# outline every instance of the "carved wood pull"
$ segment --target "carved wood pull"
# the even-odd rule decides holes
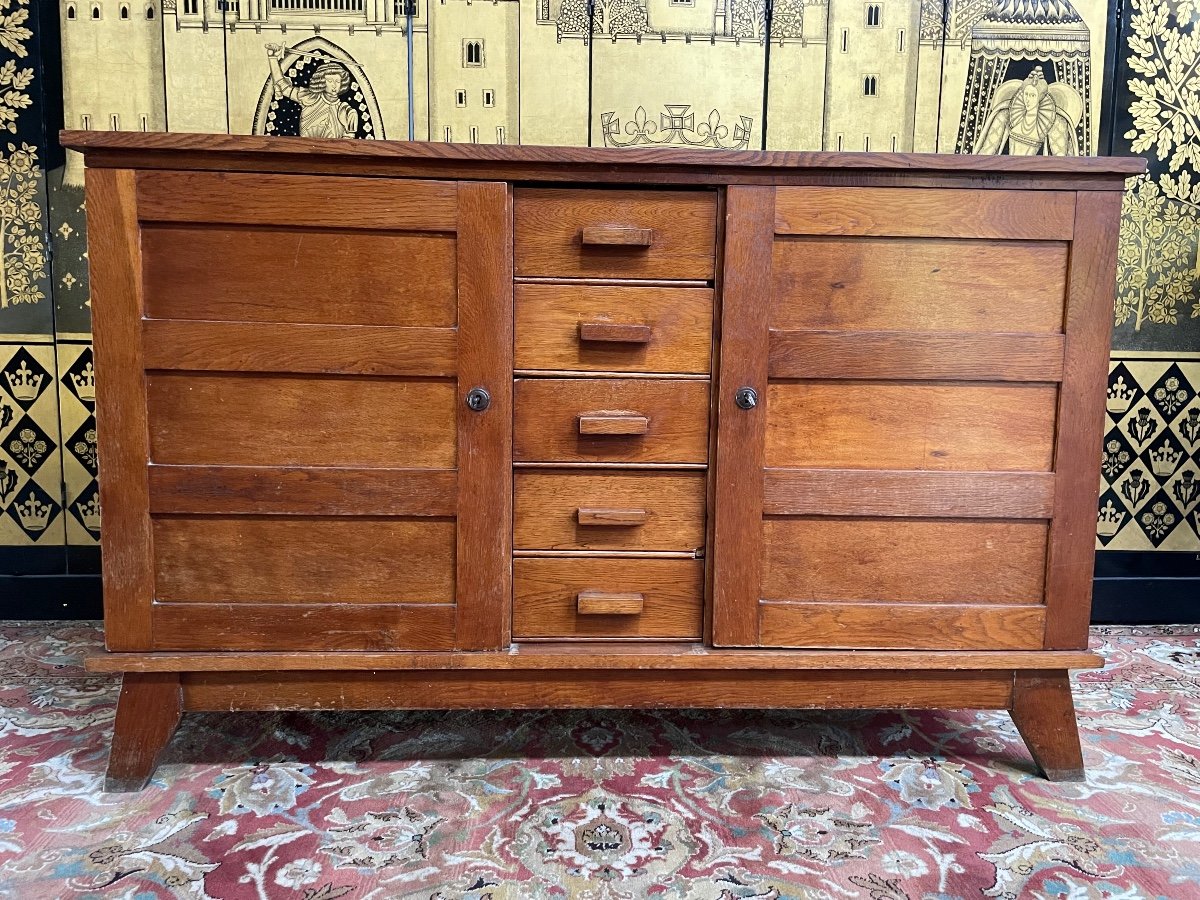
[[[580,340],[587,342],[603,342],[645,344],[650,342],[652,335],[652,327],[642,324],[628,324],[589,322],[580,322],[578,326]]]
[[[634,508],[623,509],[611,508],[589,508],[579,507],[577,511],[577,521],[580,526],[600,526],[633,527],[645,524],[647,517],[646,509]]]
[[[649,248],[653,240],[653,229],[621,226],[589,226],[583,228],[581,232],[581,245],[586,246],[620,246]]]
[[[578,430],[580,435],[606,435],[619,436],[642,435],[648,434],[649,418],[638,414],[592,414],[578,416]]]
[[[579,592],[577,596],[577,613],[583,615],[638,615],[643,611],[644,595],[640,593],[617,593],[587,590]]]

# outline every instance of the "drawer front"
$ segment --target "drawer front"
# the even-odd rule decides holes
[[[585,559],[524,558],[514,560],[514,639],[609,638],[699,639],[702,631],[703,560],[679,559]]]
[[[550,462],[706,463],[708,447],[709,383],[702,381],[611,378],[607,379],[517,379],[514,394],[514,460]]]
[[[646,372],[661,373],[708,374],[711,367],[713,292],[707,288],[632,287],[554,284],[523,284],[516,287],[515,364],[518,369]]]
[[[701,472],[662,474],[643,472],[593,474],[589,472],[564,473],[524,471],[517,473],[514,484],[514,547],[518,549],[559,550],[694,550],[704,545],[705,513],[705,475]]]
[[[515,192],[515,272],[520,276],[581,277],[624,277],[711,280],[714,274],[716,229],[716,194],[708,191],[526,189]]]

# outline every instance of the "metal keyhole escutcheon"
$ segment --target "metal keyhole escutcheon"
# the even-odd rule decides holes
[[[738,407],[744,410],[749,410],[755,408],[758,402],[758,394],[753,388],[748,386],[739,388],[735,394],[735,402]]]
[[[487,390],[481,387],[475,387],[470,390],[466,397],[466,405],[472,410],[478,412],[485,410],[490,406],[491,398]]]

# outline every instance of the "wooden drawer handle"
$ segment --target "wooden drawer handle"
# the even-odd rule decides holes
[[[653,240],[653,229],[621,226],[589,226],[583,228],[581,232],[581,245],[586,246],[621,246],[649,248]]]
[[[603,342],[645,344],[650,342],[652,335],[652,327],[642,324],[620,324],[614,323],[580,322],[578,326],[579,332],[579,340],[587,342]]]
[[[633,527],[645,524],[647,517],[646,509],[634,508],[623,509],[611,508],[591,508],[579,507],[577,511],[577,521],[580,526],[602,526]]]
[[[644,597],[642,593],[615,593],[589,590],[579,592],[577,596],[577,613],[583,615],[638,615],[643,611]]]
[[[648,433],[649,421],[648,417],[636,414],[615,414],[611,415],[596,414],[592,415],[580,415],[578,421],[578,430],[580,435],[644,435]]]

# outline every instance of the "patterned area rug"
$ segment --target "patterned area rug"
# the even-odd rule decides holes
[[[289,900],[615,898],[866,898],[870,900],[1200,898],[1200,628],[1096,628],[1092,642],[1110,661],[1105,671],[1080,674],[1075,685],[1088,772],[1087,784],[1051,784],[1039,778],[1007,714],[994,712],[658,713],[566,712],[187,715],[150,787],[135,796],[100,792],[118,683],[84,674],[78,661],[101,641],[95,623],[17,623],[0,626],[0,898],[165,898],[169,897]]]

